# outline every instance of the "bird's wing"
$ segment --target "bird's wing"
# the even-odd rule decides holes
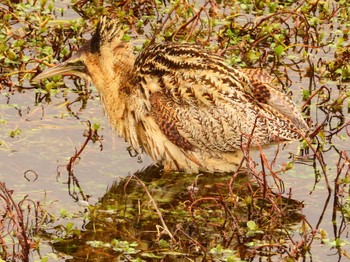
[[[150,99],[150,112],[159,127],[169,140],[184,149],[188,149],[194,146],[202,148],[220,151],[233,151],[249,141],[255,144],[263,144],[283,139],[294,139],[300,136],[293,121],[286,117],[282,110],[274,108],[275,101],[270,106],[269,101],[276,95],[282,96],[284,101],[286,96],[276,90],[276,94],[270,91],[269,86],[252,85],[252,80],[244,73],[227,65],[221,57],[202,50],[198,46],[163,44],[152,47],[141,54],[136,61],[135,65],[142,93]],[[258,88],[266,93],[267,101],[256,97]],[[280,107],[286,106],[284,102]]]
[[[273,85],[273,78],[265,71],[261,69],[240,69],[240,71],[246,74],[250,81],[252,90],[254,96],[261,104],[263,107],[265,103],[278,111],[283,115],[291,120],[296,127],[302,131],[307,131],[308,127],[298,109],[292,100],[287,96],[279,91],[279,89]]]
[[[274,79],[269,73],[262,69],[256,68],[240,68],[239,70],[248,76],[249,79],[254,80],[261,83],[272,83]]]

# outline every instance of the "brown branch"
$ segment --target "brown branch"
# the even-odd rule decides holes
[[[165,222],[162,214],[158,207],[156,202],[148,190],[146,186],[143,181],[136,176],[134,175],[130,176],[139,183],[146,193],[156,212],[161,222],[163,230],[168,234],[172,241],[176,241],[173,235],[167,226]]]

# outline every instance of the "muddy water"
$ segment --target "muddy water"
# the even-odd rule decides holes
[[[1,129],[1,138],[4,144],[1,151],[0,174],[0,179],[6,182],[7,186],[22,195],[32,195],[34,192],[37,198],[42,200],[46,191],[46,198],[64,203],[70,203],[74,206],[71,198],[66,193],[67,187],[64,183],[67,177],[67,172],[65,166],[74,154],[76,149],[80,149],[86,138],[83,134],[87,127],[86,120],[102,125],[99,135],[103,137],[102,143],[103,149],[101,152],[100,143],[90,143],[84,151],[78,164],[74,168],[74,172],[82,179],[81,183],[92,186],[93,190],[92,202],[96,201],[99,195],[103,194],[110,183],[120,176],[124,176],[148,165],[150,161],[145,157],[143,163],[139,163],[138,159],[130,157],[127,149],[128,145],[122,139],[117,137],[109,127],[107,120],[103,113],[99,100],[93,100],[89,101],[86,109],[78,113],[78,118],[68,116],[64,98],[58,96],[52,99],[52,102],[35,105],[35,95],[33,91],[27,91],[23,93],[15,92],[8,97],[3,93],[0,98],[2,106],[1,117],[6,120]],[[13,138],[9,137],[10,132],[17,129],[21,133]],[[37,179],[33,182],[36,176],[34,171],[37,175]],[[24,177],[27,170],[26,176],[30,181]]]
[[[84,132],[87,126],[86,122],[98,123],[101,127],[98,133],[102,138],[101,143],[95,143],[89,142],[84,150],[78,163],[73,167],[74,173],[84,194],[92,205],[98,203],[113,183],[150,165],[150,159],[145,155],[142,162],[136,157],[131,157],[127,150],[128,145],[109,128],[108,122],[103,113],[97,93],[93,86],[89,86],[93,90],[91,97],[82,109],[82,102],[77,102],[69,107],[74,114],[68,112],[66,100],[73,101],[79,96],[72,92],[59,91],[48,100],[37,103],[35,90],[31,89],[19,92],[15,90],[10,93],[6,91],[0,92],[0,119],[5,119],[0,124],[0,139],[2,144],[0,148],[0,180],[5,181],[8,188],[13,189],[18,200],[27,195],[33,200],[43,202],[51,213],[59,217],[63,209],[77,215],[76,219],[58,219],[55,224],[66,223],[71,220],[76,226],[83,228],[84,223],[81,215],[85,208],[76,201],[76,197],[82,199],[78,189],[67,188],[68,173],[65,167],[69,160],[85,141]],[[293,199],[302,202],[304,206],[301,212],[313,228],[324,228],[328,233],[330,239],[335,239],[338,228],[332,221],[340,223],[341,219],[340,213],[333,213],[333,195],[328,195],[325,181],[322,174],[320,165],[317,161],[315,166],[304,161],[295,162],[293,169],[279,174],[284,183],[286,197],[290,194]],[[314,240],[311,250],[313,261],[336,261],[338,254],[329,246],[320,244],[320,240]],[[339,156],[336,150],[331,149],[323,153],[326,164],[325,170],[332,185],[336,175],[336,166]],[[278,154],[275,167],[277,169],[290,161],[290,153],[298,153],[299,142],[293,142],[284,146]],[[293,99],[298,105],[302,106],[301,95],[301,90],[308,88],[309,80],[306,76],[301,79],[294,77],[292,90],[294,94]],[[349,150],[348,140],[344,141],[338,136],[334,136],[332,142],[338,151]],[[264,154],[272,159],[275,154],[276,146],[271,146],[264,150]],[[323,113],[314,109],[311,114],[314,119],[318,117],[318,122],[322,121]],[[42,253],[47,254],[51,252],[51,248],[43,240]],[[68,10],[66,14],[67,18],[74,18],[78,16],[72,10]],[[55,256],[55,260],[64,260],[71,256],[63,254],[61,258]],[[337,91],[337,85],[332,83],[327,86]],[[73,88],[73,83],[66,79],[66,86]],[[342,233],[342,239],[348,234],[348,227]],[[273,188],[273,180],[270,176],[267,181]],[[345,120],[349,122],[349,116],[344,109]],[[253,159],[259,162],[259,157],[256,153]],[[65,8],[65,1],[57,3]],[[342,248],[349,251],[349,243]],[[298,236],[298,230],[291,233]],[[315,184],[315,177],[320,180]],[[9,136],[14,131],[14,137]],[[34,252],[33,257],[39,257]],[[328,143],[324,147],[331,147]]]
[[[81,156],[80,160],[74,167],[74,172],[85,195],[89,195],[89,204],[96,204],[105,194],[107,189],[111,187],[114,182],[148,166],[152,162],[145,155],[142,164],[138,158],[130,157],[127,149],[128,145],[109,128],[108,122],[103,112],[95,90],[95,99],[89,100],[85,109],[81,110],[79,102],[70,107],[78,118],[68,114],[65,99],[60,93],[51,98],[51,102],[35,105],[35,94],[32,89],[22,93],[15,92],[8,94],[2,93],[0,97],[1,111],[1,118],[6,119],[6,123],[1,124],[1,139],[4,143],[0,152],[0,180],[5,181],[7,186],[15,191],[16,200],[27,195],[33,200],[45,203],[48,211],[59,217],[62,209],[77,215],[77,219],[56,220],[57,224],[73,221],[76,226],[83,226],[81,213],[85,210],[68,191],[68,173],[65,166],[73,155],[76,149],[80,149],[86,138],[83,134],[87,127],[86,121],[100,124],[101,128],[98,133],[102,138],[102,151],[99,142],[93,143],[89,142]],[[302,212],[312,226],[316,226],[323,215],[321,227],[331,234],[333,229],[332,222],[332,198],[328,204],[326,214],[322,213],[328,196],[326,186],[323,179],[315,185],[315,172],[314,168],[303,163],[296,163],[292,169],[279,176],[284,182],[286,192],[290,192],[293,199],[302,202],[305,207]],[[299,142],[293,142],[288,144],[279,152],[275,167],[278,168],[290,160],[290,153],[297,153]],[[333,151],[329,151],[325,156],[330,182],[334,179],[338,155]],[[315,241],[314,258],[322,259],[317,261],[325,261],[332,252],[331,248],[317,248],[319,242]],[[263,152],[269,157],[274,158],[276,146],[271,146]],[[338,149],[346,149],[347,145],[338,139],[333,140],[338,144]],[[16,129],[21,129],[20,134],[10,137],[9,133]],[[40,251],[50,253],[51,247],[43,245]],[[254,158],[258,163],[259,159],[257,154]],[[67,86],[72,85],[67,79]],[[77,196],[82,199],[76,189]],[[273,186],[271,177],[269,182]]]

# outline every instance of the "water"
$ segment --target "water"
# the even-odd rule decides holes
[[[134,236],[143,250],[152,249],[154,244],[147,233],[156,235],[155,223],[160,223],[154,211],[149,219],[150,224],[140,228],[131,223],[127,224],[130,235],[123,235],[125,228],[118,228],[121,218],[117,211],[123,201],[123,186],[129,176],[149,166],[152,162],[147,156],[143,156],[142,162],[138,157],[131,157],[127,149],[128,145],[111,130],[102,109],[95,86],[88,87],[92,92],[84,105],[81,99],[67,108],[67,101],[74,101],[80,96],[71,90],[75,86],[71,80],[65,78],[65,83],[70,89],[55,92],[51,97],[38,103],[36,89],[19,90],[3,86],[0,95],[0,133],[0,181],[4,181],[9,189],[14,190],[14,199],[18,201],[26,196],[35,202],[39,201],[45,204],[45,209],[56,217],[48,232],[55,235],[54,226],[70,223],[83,232],[83,241],[99,239],[110,242],[110,237],[131,240]],[[344,204],[348,196],[348,187],[344,186],[344,192],[334,190],[340,150],[349,153],[349,136],[345,129],[323,142],[323,150],[321,154],[325,163],[324,169],[332,189],[331,195],[328,191],[321,164],[318,160],[308,162],[304,160],[296,161],[292,169],[278,174],[283,181],[285,189],[283,197],[290,197],[298,203],[302,202],[303,208],[296,208],[291,211],[293,218],[285,224],[295,241],[306,242],[301,232],[300,217],[304,217],[308,224],[307,228],[311,232],[314,228],[316,237],[310,245],[310,252],[305,253],[303,259],[307,261],[330,261],[345,260],[349,253],[348,232],[348,222],[341,213],[337,202]],[[196,178],[185,176],[159,177],[159,172],[154,171],[139,174],[150,186],[155,185],[152,192],[163,209],[168,223],[172,228],[176,222],[171,215],[166,214],[168,206],[183,206],[186,211],[188,207],[188,188]],[[80,243],[74,252],[43,238],[40,247],[41,253],[56,261],[82,257],[88,252],[96,252],[84,243]],[[66,166],[70,159],[81,147],[86,139],[84,133],[87,127],[87,121],[101,125],[98,133],[102,139],[101,142],[89,142],[81,155],[79,160],[73,167],[73,173],[79,184],[79,188],[67,182],[69,178]],[[311,78],[304,75],[300,77],[287,67],[289,77],[292,82],[293,99],[300,108],[303,103],[301,96],[302,90],[308,90]],[[200,176],[198,180],[198,187],[203,196],[217,193],[215,186],[220,181],[226,186],[231,177]],[[278,171],[289,162],[291,153],[298,155],[299,141],[285,144],[278,154],[273,168]],[[85,221],[86,207],[81,200],[86,200],[91,205],[101,205],[96,212],[111,212],[111,216],[103,217],[100,222]],[[138,194],[131,207],[142,210],[142,205],[149,201],[142,187],[131,184],[128,188],[131,200],[134,193]],[[313,100],[311,107],[311,116],[315,127],[330,115],[322,111]],[[328,234],[327,238],[333,241],[337,238],[344,240],[344,244],[337,250],[331,244],[321,243],[319,229],[324,229]],[[333,99],[337,98],[340,90],[350,90],[345,83],[330,82],[325,85],[332,90],[331,95]],[[333,120],[327,120],[326,124],[336,122],[335,116],[341,115],[346,123],[350,120],[346,107],[341,113],[332,112]],[[263,150],[270,164],[275,155],[276,144]],[[92,224],[98,228],[109,223],[113,226],[109,229],[103,228],[102,236],[96,237]],[[208,234],[202,233],[194,236],[211,239],[213,235],[212,224],[208,223]],[[65,18],[70,19],[79,17],[71,8],[65,14]],[[273,177],[269,176],[266,181],[278,193]],[[348,162],[340,173],[340,178],[346,177]],[[191,220],[183,222],[184,217],[178,216],[182,226],[191,224]],[[58,7],[67,7],[68,1],[57,2]],[[321,51],[318,56],[329,59],[334,58],[329,54],[324,56]],[[259,154],[255,152],[253,159],[259,164]],[[39,254],[33,251],[32,259],[39,259]],[[272,261],[278,261],[278,256],[272,256]],[[304,63],[302,71],[306,70],[308,64]],[[317,83],[315,90],[324,84]],[[259,255],[251,260],[259,261]],[[64,211],[71,215],[63,217]],[[142,214],[138,219],[142,222]],[[151,204],[147,209],[152,210]]]

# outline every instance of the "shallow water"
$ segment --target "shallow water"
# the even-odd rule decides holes
[[[93,85],[88,88],[92,90],[86,105],[79,101],[67,108],[67,101],[74,101],[79,95],[70,91],[58,91],[47,100],[38,101],[35,89],[20,91],[6,87],[0,91],[0,119],[5,120],[0,123],[0,181],[5,182],[7,187],[14,191],[14,200],[20,200],[25,196],[45,204],[45,208],[57,218],[48,232],[53,232],[53,226],[73,222],[75,227],[86,233],[84,240],[92,240],[91,234],[95,233],[85,222],[86,205],[82,205],[81,200],[88,200],[90,205],[100,204],[106,198],[118,202],[119,198],[112,199],[109,194],[119,181],[149,166],[152,162],[147,156],[143,156],[142,162],[138,157],[131,157],[127,150],[128,145],[111,130],[105,117],[96,91]],[[346,186],[342,195],[334,195],[334,183],[337,173],[337,164],[340,150],[349,153],[349,138],[345,128],[338,134],[333,136],[331,142],[325,142],[322,155],[326,165],[325,169],[329,182],[333,190],[329,195],[320,162],[296,161],[292,169],[278,174],[285,186],[283,197],[290,197],[297,202],[302,202],[303,209],[295,208],[292,213],[300,219],[299,214],[307,220],[312,229],[324,229],[332,241],[338,238],[347,240],[349,232],[348,222],[340,212],[336,205],[337,200],[345,202],[348,195]],[[310,252],[303,257],[303,261],[338,261],[348,258],[350,244],[346,240],[339,250],[328,244],[322,243],[320,239],[316,238],[310,245]],[[78,180],[81,191],[71,183],[67,184],[69,176],[66,167],[69,160],[85,141],[84,133],[87,127],[87,121],[100,124],[99,135],[103,141],[93,143],[89,142],[83,152],[79,161],[73,167],[74,176]],[[72,258],[76,260],[89,250],[83,243],[74,251],[60,247],[43,237],[40,248],[41,254],[55,261],[66,261]],[[188,193],[188,187],[194,179],[180,178],[174,175],[178,179],[170,179],[158,188],[162,192],[159,201],[169,198],[181,198]],[[291,161],[290,154],[299,154],[299,141],[285,144],[277,155],[274,169],[278,170],[285,164]],[[309,88],[310,78],[305,76],[300,79],[296,74],[289,72],[292,83],[293,100],[301,107],[303,103],[300,90]],[[299,220],[285,223],[296,241],[302,241]],[[202,191],[224,178],[204,177],[198,179]],[[325,114],[313,104],[311,116],[316,125],[323,121]],[[343,83],[339,89],[338,84],[331,82],[327,84],[335,98],[338,89],[350,90],[348,86]],[[265,149],[264,153],[270,162],[274,158],[277,145],[272,145]],[[159,173],[152,176],[147,173],[144,178],[151,185],[164,178],[159,178]],[[139,243],[146,251],[151,242],[144,234],[140,239]],[[70,19],[78,16],[70,8],[64,16]],[[267,177],[268,184],[278,192],[272,176]],[[141,188],[131,186],[130,190],[145,195]],[[348,112],[345,108],[343,112],[345,123],[350,120]],[[62,218],[62,210],[66,210],[74,216]],[[73,81],[65,79],[66,87],[74,88]],[[34,251],[31,255],[33,260],[41,258],[39,253]],[[259,152],[252,154],[255,161],[259,164]],[[251,260],[258,261],[269,258],[256,256]],[[57,2],[60,7],[65,7],[68,1]],[[140,234],[134,227],[130,227],[130,231],[135,230],[135,235]],[[15,130],[19,132],[12,137],[9,135]],[[155,226],[151,224],[150,228],[154,234]],[[105,230],[120,237],[117,232]],[[102,205],[100,211],[109,209]],[[269,261],[278,261],[275,256]],[[343,170],[341,178],[346,176]],[[334,118],[329,123],[338,121]],[[118,194],[122,193],[119,188]]]
[[[94,205],[106,194],[106,190],[111,187],[114,182],[148,166],[152,161],[145,155],[142,163],[136,158],[130,156],[127,150],[128,145],[110,129],[99,100],[89,100],[86,109],[79,111],[79,105],[72,109],[79,114],[79,119],[67,115],[67,111],[64,105],[64,98],[59,95],[53,97],[51,102],[35,106],[35,94],[31,90],[24,93],[13,92],[8,99],[3,93],[0,97],[2,106],[1,118],[9,120],[1,127],[1,139],[4,143],[1,148],[0,175],[0,180],[5,182],[8,188],[14,190],[16,199],[20,199],[27,195],[31,200],[45,202],[48,211],[59,217],[62,208],[77,215],[77,219],[58,219],[55,224],[66,223],[72,220],[76,227],[83,226],[82,213],[86,207],[81,205],[69,194],[67,185],[68,173],[65,166],[69,159],[85,140],[83,134],[86,127],[86,121],[97,122],[102,126],[99,135],[103,137],[102,144],[104,148],[101,152],[99,142],[94,144],[90,142],[85,149],[78,164],[74,165],[74,173],[85,195],[89,196],[89,204]],[[326,212],[322,213],[328,194],[323,177],[315,187],[315,169],[302,163],[296,163],[292,169],[280,175],[287,193],[291,193],[292,199],[303,202],[304,206],[301,212],[314,228],[323,215],[322,224],[318,227],[325,229],[330,235],[333,230],[332,219],[332,207],[333,197],[329,201]],[[313,261],[332,261],[329,256],[335,252],[331,249],[320,244],[318,239],[312,246]],[[289,161],[289,152],[297,153],[298,147],[298,142],[288,143],[278,155],[276,164],[276,168]],[[334,180],[338,155],[331,151],[323,155],[327,164],[328,178],[332,184]],[[277,146],[271,146],[263,152],[269,157],[273,158]],[[347,144],[335,139],[339,150],[347,150]],[[22,132],[13,138],[9,137],[9,131],[18,128]],[[42,255],[51,250],[48,245],[45,249],[44,241],[41,249]],[[11,104],[18,104],[21,110],[21,116]],[[189,184],[183,184],[184,193]],[[259,159],[257,154],[254,158],[258,163]],[[83,200],[81,196],[77,193],[79,200]],[[268,182],[273,186],[273,181]]]

